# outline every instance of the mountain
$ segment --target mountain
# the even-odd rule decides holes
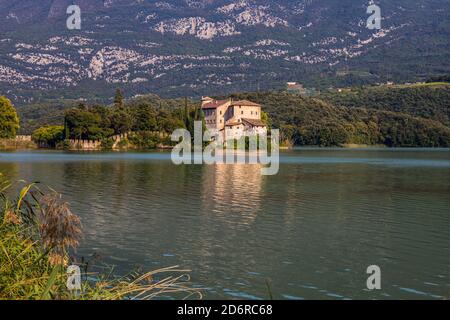
[[[112,96],[115,88],[122,87],[128,96],[151,92],[167,97],[210,95],[246,90],[258,90],[283,87],[286,81],[299,81],[307,86],[322,89],[327,87],[381,83],[388,81],[420,81],[426,78],[450,73],[450,1],[426,0],[394,0],[375,1],[382,9],[382,29],[370,31],[366,26],[368,1],[358,0],[174,0],[158,1],[134,0],[0,0],[0,73],[0,93],[6,94],[16,102],[27,103],[58,98],[78,98],[104,101]],[[81,30],[68,30],[66,26],[66,8],[72,4],[80,5],[82,19]]]

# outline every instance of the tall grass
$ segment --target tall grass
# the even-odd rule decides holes
[[[6,195],[12,186],[9,182],[4,181],[0,183],[0,299],[66,299],[87,300],[150,299],[166,297],[182,299],[203,297],[201,291],[192,287],[187,270],[182,269],[177,266],[160,269],[145,273],[134,272],[122,277],[115,276],[112,269],[99,273],[90,273],[85,271],[82,278],[81,290],[74,292],[68,291],[66,268],[72,259],[69,253],[76,249],[82,236],[80,219],[71,210],[69,205],[63,201],[60,195],[52,190],[46,193],[42,192],[36,184],[25,184],[17,197],[12,199]]]

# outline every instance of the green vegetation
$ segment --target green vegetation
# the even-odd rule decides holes
[[[39,145],[44,145],[48,147],[56,147],[58,143],[64,140],[64,127],[62,126],[46,126],[38,129],[33,132],[32,136],[32,140],[38,144]]]
[[[397,86],[385,86],[361,88],[355,88],[341,92],[336,92],[324,94],[320,98],[336,106],[343,106],[351,108],[365,108],[405,113],[424,118],[439,121],[446,125],[450,125],[450,115],[449,111],[450,105],[450,84],[440,83],[442,84],[431,83],[427,84],[417,84]]]
[[[134,146],[140,148],[154,148],[159,144],[166,144],[171,142],[167,137],[171,132],[177,128],[185,128],[185,123],[182,114],[181,109],[170,111],[163,109],[157,110],[154,106],[144,103],[123,105],[125,104],[118,102],[111,107],[103,106],[99,106],[87,107],[84,105],[67,110],[65,114],[65,139],[74,139],[101,140],[106,149],[113,146],[110,138],[114,135],[133,132],[129,139]],[[189,113],[194,111],[189,109]]]
[[[0,138],[14,138],[19,127],[19,119],[15,109],[10,100],[4,96],[0,96]]]
[[[132,273],[124,277],[115,277],[111,271],[100,274],[88,271],[87,264],[78,263],[83,271],[81,291],[77,292],[70,292],[66,285],[67,279],[66,268],[68,264],[76,264],[76,257],[70,253],[76,248],[82,235],[80,219],[72,213],[68,204],[61,200],[61,196],[53,191],[45,195],[35,184],[24,185],[17,198],[11,199],[4,193],[10,190],[11,184],[3,181],[0,186],[0,299],[32,300],[41,299],[111,300],[116,299],[150,299],[169,296],[181,298],[197,296],[201,297],[201,292],[188,286],[189,276],[185,274],[189,270],[181,270],[177,267],[165,268],[143,274],[137,273]]]
[[[163,108],[160,101],[142,99],[132,100],[127,103],[123,101],[121,90],[117,90],[113,106],[105,106],[99,105],[88,107],[83,104],[65,111],[65,139],[75,139],[100,140],[106,149],[112,147],[112,141],[109,139],[114,135],[133,133],[128,136],[128,141],[134,148],[147,149],[155,148],[160,145],[171,145],[170,134],[176,129],[181,128],[185,128],[193,133],[194,127],[194,121],[202,121],[203,115],[200,107],[185,99],[183,108],[172,103],[172,108]]]
[[[65,111],[79,105],[79,101],[69,100],[52,100],[50,101],[42,102],[25,106],[21,105],[16,106],[19,117],[21,121],[20,125],[19,134],[32,134],[37,129],[44,126],[52,126],[64,124],[64,119]]]
[[[430,78],[425,82],[429,83],[450,83],[450,75],[442,75],[440,76],[434,76]]]
[[[234,94],[235,99],[248,99],[262,104],[265,110],[270,116],[273,128],[280,128],[281,142],[288,145],[299,145],[336,146],[348,144],[385,145],[391,147],[450,147],[450,128],[438,121],[426,119],[405,113],[354,107],[338,107],[319,99],[301,97],[282,92],[266,92],[258,93]]]
[[[233,99],[248,99],[262,104],[263,108],[262,120],[271,128],[281,128],[282,144],[287,146],[298,145],[336,146],[349,144],[368,145],[385,145],[391,147],[449,147],[449,119],[450,84],[442,83],[424,83],[418,84],[396,85],[345,89],[341,92],[331,91],[314,98],[307,98],[280,91],[272,91],[253,93],[232,94]],[[147,149],[171,144],[167,136],[176,128],[186,128],[192,132],[194,120],[203,120],[203,115],[198,101],[184,99],[162,99],[155,95],[146,95],[123,101],[123,92],[117,89],[113,105],[108,106],[100,105],[88,106],[81,104],[68,108],[69,104],[58,104],[66,106],[56,125],[60,125],[65,122],[64,138],[78,139],[101,140],[104,148],[111,148],[113,143],[111,137],[117,134],[133,132],[127,139],[133,148]],[[45,125],[49,116],[42,114],[42,120]],[[39,122],[39,117],[34,116],[34,125]]]
[[[82,139],[99,140],[110,136],[115,133],[111,123],[111,118],[109,115],[109,111],[104,107],[100,106],[96,106],[88,108],[83,104],[78,107],[70,109],[65,113],[65,125],[66,139]]]

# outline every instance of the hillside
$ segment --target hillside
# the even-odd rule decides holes
[[[383,11],[382,30],[370,30],[366,28],[368,1],[364,0],[171,0],[161,1],[139,0],[0,0],[0,16],[5,23],[0,24],[0,93],[8,95],[14,102],[34,103],[49,99],[84,99],[108,102],[117,87],[123,87],[129,96],[150,92],[166,97],[213,95],[241,91],[253,91],[284,87],[286,81],[297,81],[320,89],[378,83],[424,80],[430,76],[449,74],[450,7],[448,1],[426,0],[389,0],[377,1]],[[65,9],[72,3],[79,4],[82,12],[82,30],[67,30]]]
[[[439,86],[429,85],[418,87],[413,86],[406,88],[383,88],[383,94],[386,98],[380,100],[379,105],[367,98],[367,106],[357,104],[362,101],[361,94],[356,96],[361,100],[352,100],[347,97],[347,106],[333,104],[330,100],[337,99],[333,92],[320,98],[305,98],[280,91],[232,94],[234,99],[248,99],[262,104],[264,111],[270,116],[272,128],[280,128],[283,142],[289,144],[331,146],[346,144],[365,144],[370,145],[381,144],[393,147],[411,147],[415,146],[428,147],[450,147],[450,128],[448,124],[448,105],[445,118],[441,115],[449,100],[444,99],[449,93],[449,86]],[[30,133],[35,129],[43,125],[62,125],[65,110],[80,103],[80,101],[66,101],[55,105],[50,104],[39,104],[31,106],[18,108],[21,119],[21,133]],[[165,110],[172,111],[183,108],[185,99],[162,99],[155,95],[144,95],[127,101],[126,106],[131,109],[151,107],[156,110]],[[407,100],[403,90],[416,90],[413,102],[415,107],[410,107],[411,101]],[[374,92],[379,92],[381,88],[367,88],[362,91],[367,95]],[[188,105],[192,106],[199,105],[198,100],[188,100]]]
[[[358,107],[406,113],[416,116],[441,122],[446,125],[450,125],[450,83],[429,83],[425,84],[421,84],[397,86],[385,86],[375,87],[355,88],[338,92],[329,93],[321,95],[320,98],[333,104],[334,105],[352,108]]]
[[[295,145],[309,145],[332,146],[346,144],[360,144],[373,145],[380,144],[392,147],[450,147],[450,127],[438,121],[418,117],[411,114],[358,107],[339,107],[316,98],[304,98],[285,93],[272,92],[264,93],[250,93],[233,95],[238,99],[248,99],[262,104],[265,110],[270,116],[273,127],[281,129],[282,140],[287,141]]]

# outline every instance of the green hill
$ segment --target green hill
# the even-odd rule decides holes
[[[406,113],[424,118],[438,121],[448,126],[450,123],[450,83],[427,83],[423,84],[399,85],[361,88],[357,88],[340,92],[336,92],[323,94],[320,98],[334,105],[349,107],[350,108],[360,107],[381,110]]]
[[[316,98],[306,98],[284,92],[239,93],[231,96],[236,99],[248,99],[262,104],[264,111],[269,115],[272,127],[280,129],[283,142],[287,144],[302,145],[335,146],[347,144],[384,145],[391,147],[450,147],[450,131],[448,111],[449,88],[447,84],[418,85],[353,89],[343,93],[329,93]],[[65,110],[79,101],[63,101],[52,107],[51,103],[18,108],[21,119],[21,133],[30,133],[41,125],[62,125]],[[131,99],[126,103],[131,110],[148,106],[156,110],[160,109],[173,111],[184,107],[184,99],[163,99],[151,94]],[[187,100],[190,106],[200,105],[198,101]]]
[[[237,94],[233,97],[240,99],[248,99],[262,104],[264,111],[270,115],[273,127],[281,129],[281,136],[284,141],[298,145],[310,145],[331,146],[347,144],[365,144],[370,145],[381,144],[393,147],[450,147],[450,127],[438,121],[424,118],[402,112],[387,111],[391,108],[386,104],[386,110],[378,110],[370,108],[334,106],[328,102],[313,98],[305,98],[285,93],[275,92],[267,92],[265,93],[255,93]],[[424,109],[431,108],[424,105]]]

